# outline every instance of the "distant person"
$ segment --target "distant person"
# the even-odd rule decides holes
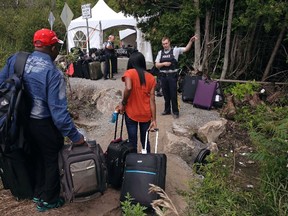
[[[186,47],[171,47],[170,40],[168,37],[162,37],[162,43],[163,49],[158,52],[155,62],[155,65],[160,71],[159,75],[163,94],[165,103],[165,108],[161,115],[167,115],[171,114],[171,104],[172,106],[173,118],[179,118],[179,107],[177,95],[177,91],[178,69],[179,71],[178,61],[179,55],[189,51],[191,48],[193,43],[198,37],[194,36],[190,38],[190,39]]]
[[[125,87],[122,101],[119,107],[121,113],[125,112],[125,121],[127,129],[129,142],[133,143],[133,144],[137,150],[137,142],[138,124],[140,129],[140,138],[143,150],[144,149],[146,132],[149,129],[157,128],[156,117],[155,88],[156,82],[153,75],[146,71],[146,65],[145,58],[143,54],[139,52],[134,52],[130,57],[128,61],[127,69],[124,73],[122,79],[125,83]],[[148,140],[147,145],[147,153],[150,153],[150,143]]]
[[[109,35],[108,40],[104,43],[105,61],[104,76],[104,80],[110,79],[115,80],[115,79],[113,76],[113,74],[117,73],[117,58],[115,54],[115,50],[114,43],[115,38],[114,35]]]
[[[32,154],[35,167],[35,189],[33,201],[37,204],[37,210],[41,212],[51,209],[60,207],[64,204],[64,200],[60,196],[60,179],[58,165],[58,154],[64,143],[64,137],[68,137],[74,144],[81,144],[85,142],[83,135],[79,133],[72,120],[68,111],[66,92],[66,86],[65,79],[62,72],[58,70],[56,66],[53,62],[59,53],[60,46],[64,42],[59,40],[55,32],[48,29],[41,29],[35,32],[33,42],[35,48],[33,53],[29,56],[27,60],[23,77],[24,87],[31,105],[29,124],[30,141],[32,150]],[[15,54],[8,59],[6,64],[0,74],[0,84],[9,76],[14,73],[14,67],[16,56]]]

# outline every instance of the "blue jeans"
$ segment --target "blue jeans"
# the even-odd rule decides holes
[[[127,129],[129,142],[131,142],[136,149],[137,149],[137,145],[138,137],[137,138],[138,130],[138,125],[139,123],[140,131],[140,138],[143,150],[145,146],[145,140],[146,132],[148,129],[150,125],[151,121],[145,122],[137,122],[131,119],[125,113],[125,121]],[[148,138],[147,145],[147,153],[150,153],[150,143]]]

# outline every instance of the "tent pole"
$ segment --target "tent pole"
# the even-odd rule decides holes
[[[90,56],[90,44],[89,33],[88,18],[86,18],[87,33],[87,49],[86,53]]]

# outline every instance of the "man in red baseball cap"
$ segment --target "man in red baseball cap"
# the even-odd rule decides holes
[[[64,42],[58,38],[55,32],[49,29],[46,29],[44,28],[39,30],[34,33],[33,43],[35,47],[35,50],[37,50],[41,52],[43,52],[43,51],[50,55],[54,61],[59,53],[59,43],[61,46]]]
[[[59,53],[59,45],[63,44],[63,41],[59,40],[55,32],[48,29],[40,29],[35,32],[33,40],[34,50],[27,59],[23,75],[24,91],[29,105],[29,110],[27,123],[29,142],[31,150],[31,157],[34,167],[35,174],[34,195],[33,200],[36,204],[36,209],[41,212],[51,209],[61,207],[64,203],[64,199],[60,197],[60,180],[58,164],[58,154],[64,144],[64,137],[68,137],[74,144],[85,144],[84,136],[77,130],[68,110],[66,91],[66,83],[64,75],[56,66],[54,61]],[[8,59],[6,64],[0,74],[0,84],[6,80],[9,76],[13,75],[17,53]]]
[[[43,28],[44,29],[39,30],[35,32],[33,42],[35,47],[39,47],[48,46],[52,45],[56,43],[63,44],[64,42],[58,38],[55,32],[51,30]]]

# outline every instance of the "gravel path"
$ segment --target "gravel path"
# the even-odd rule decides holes
[[[206,123],[213,120],[217,120],[220,118],[219,113],[215,110],[206,110],[202,109],[194,108],[191,104],[185,103],[181,100],[181,94],[179,94],[180,112],[180,118],[175,120],[170,116],[161,116],[161,113],[164,109],[164,97],[156,97],[156,102],[157,110],[156,114],[157,118],[157,123],[160,130],[160,135],[166,131],[171,129],[171,127],[166,127],[174,122],[178,123],[182,125],[188,125],[196,128],[202,126]],[[102,113],[97,113],[97,110],[91,110],[94,114],[95,122],[91,119],[85,119],[75,120],[82,125],[89,125],[93,126],[93,129],[99,129],[95,135],[96,131],[89,133],[90,139],[94,138],[101,143],[103,143],[103,148],[107,147],[105,143],[107,143],[107,136],[114,137],[114,124],[110,123],[111,115],[114,110],[114,108],[121,100],[122,96],[119,96],[115,102],[115,106],[109,107]],[[124,82],[121,81],[121,77],[124,73],[122,72],[115,75],[116,80],[90,80],[78,78],[69,78],[72,90],[72,91],[81,92],[82,95],[85,92],[89,92],[89,89],[91,89],[95,92],[100,91],[104,89],[115,89],[115,93],[117,90],[123,92],[124,86]],[[125,134],[125,128],[124,130],[124,136]]]

